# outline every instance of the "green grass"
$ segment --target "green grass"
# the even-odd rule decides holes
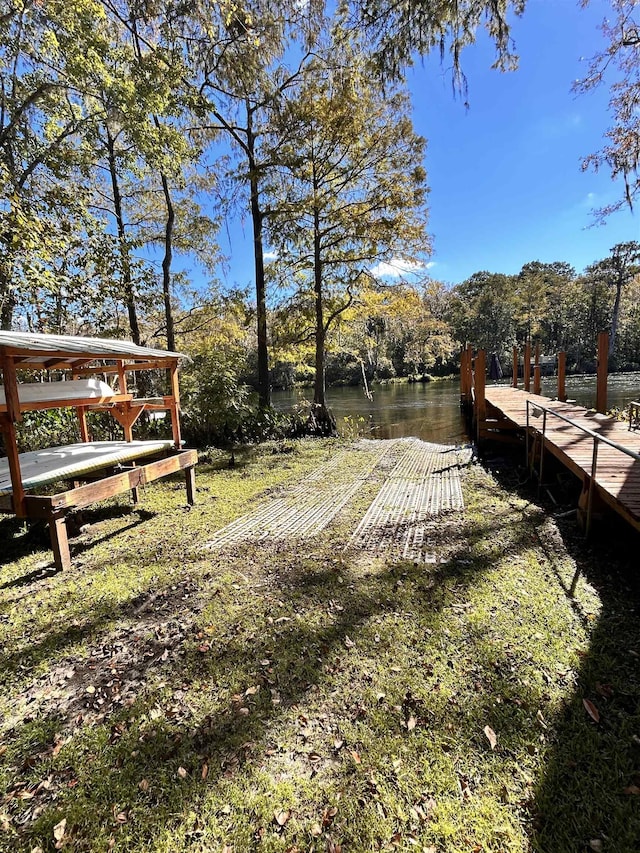
[[[424,565],[394,563],[344,551],[343,544],[376,492],[375,481],[366,486],[321,537],[297,542],[243,545],[220,553],[202,550],[212,533],[288,484],[299,480],[338,452],[336,443],[321,441],[262,447],[231,471],[209,463],[198,466],[198,506],[187,510],[179,480],[147,488],[139,512],[129,512],[125,499],[87,513],[71,571],[55,574],[47,570],[48,552],[23,536],[15,522],[2,522],[0,534],[7,543],[0,578],[0,790],[0,851],[246,851],[507,851],[632,853],[640,849],[640,647],[636,591],[624,571],[630,540],[586,546],[571,527],[560,529],[528,495],[476,465],[464,477],[466,513],[434,521],[429,536],[440,562]],[[585,572],[574,600],[566,593],[577,565]],[[586,711],[585,698],[600,712],[597,724]],[[487,725],[496,733],[495,750],[484,731]]]

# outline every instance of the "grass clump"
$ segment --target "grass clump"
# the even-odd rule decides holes
[[[245,851],[514,851],[631,853],[639,848],[640,724],[636,594],[622,574],[607,578],[600,565],[624,567],[624,552],[586,547],[569,528],[561,530],[537,504],[477,465],[464,476],[465,514],[436,518],[427,532],[437,562],[417,565],[350,551],[344,544],[379,487],[374,475],[321,535],[294,541],[248,542],[212,552],[203,547],[216,529],[269,500],[343,452],[339,443],[303,442],[262,447],[230,470],[209,462],[198,467],[198,505],[189,511],[177,481],[146,490],[139,513],[117,501],[88,515],[71,570],[54,575],[41,566],[48,555],[18,535],[11,538],[12,556],[0,569],[4,597],[0,612],[1,659],[0,850]],[[577,565],[586,573],[573,600],[567,593]]]

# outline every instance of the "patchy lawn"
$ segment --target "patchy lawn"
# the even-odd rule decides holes
[[[202,548],[215,531],[335,458],[342,445],[322,440],[262,447],[231,470],[203,462],[197,472],[199,504],[188,510],[180,481],[149,486],[138,511],[130,511],[125,498],[85,515],[72,570],[56,574],[48,567],[50,555],[12,521],[0,522],[4,564],[0,565],[0,851],[333,851],[415,850],[436,853],[507,851],[636,853],[640,848],[640,639],[635,578],[623,572],[638,565],[638,538],[610,525],[598,533],[609,541],[587,547],[569,522],[562,528],[510,477],[472,464],[463,476],[466,513],[445,515],[430,524],[429,541],[437,562],[417,565],[352,552],[344,546],[382,484],[382,475],[370,475],[328,528],[317,537],[288,542],[243,543],[213,551]],[[584,572],[574,601],[566,594],[577,566]]]

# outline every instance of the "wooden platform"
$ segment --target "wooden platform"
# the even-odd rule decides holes
[[[573,420],[576,427],[548,413],[543,448],[559,460],[583,482],[583,496],[588,493],[591,480],[594,438],[583,430],[594,432],[636,453],[640,453],[640,434],[629,430],[627,426],[612,418],[572,404],[555,401],[511,387],[487,385],[485,390],[486,408],[486,423],[481,426],[481,437],[490,439],[492,431],[499,433],[503,430],[521,430],[524,434],[527,424],[527,399],[529,399],[529,430],[531,447],[535,439],[540,443],[543,426],[543,412],[539,408],[537,418],[533,406],[540,405]],[[597,499],[607,504],[640,531],[640,462],[603,442],[598,442],[597,463],[593,486]]]

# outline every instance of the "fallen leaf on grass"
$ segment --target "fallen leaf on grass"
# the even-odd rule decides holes
[[[592,839],[589,843],[590,848],[598,853],[603,850],[603,842],[599,839]]]
[[[345,635],[344,643],[347,648],[352,648],[356,645],[354,641],[350,639],[348,635]]]
[[[497,737],[494,731],[489,725],[484,727],[483,731],[489,742],[492,750],[494,750],[497,744]]]
[[[600,718],[598,710],[594,704],[588,699],[583,699],[583,704],[587,712],[592,719],[597,723],[599,723]]]
[[[311,830],[310,830],[312,837],[319,837],[322,833],[322,829],[319,823],[315,823],[311,826]]]
[[[186,778],[188,774],[186,769],[184,767],[180,766],[177,771],[177,775],[182,779]]]
[[[322,823],[322,827],[328,827],[331,823],[333,819],[336,815],[338,811],[338,807],[334,806],[325,808],[323,812]]]
[[[66,818],[63,818],[59,823],[54,826],[53,831],[53,835],[56,842],[60,842],[64,837],[66,830]]]
[[[628,795],[640,795],[640,787],[639,787],[635,785],[630,785],[624,789],[624,793]]]
[[[415,716],[411,715],[407,721],[407,727],[408,731],[410,731],[414,730],[417,724],[417,720]]]
[[[291,810],[282,810],[274,812],[274,820],[280,827],[284,827],[289,820],[291,816]]]
[[[143,779],[138,783],[138,787],[141,791],[146,792],[149,788],[149,783],[147,779]]]
[[[209,770],[208,765],[207,763],[203,763],[201,770],[201,778],[203,781],[207,778]]]
[[[354,751],[350,752],[354,762],[354,763],[359,764],[361,764],[361,758],[358,752]]]

